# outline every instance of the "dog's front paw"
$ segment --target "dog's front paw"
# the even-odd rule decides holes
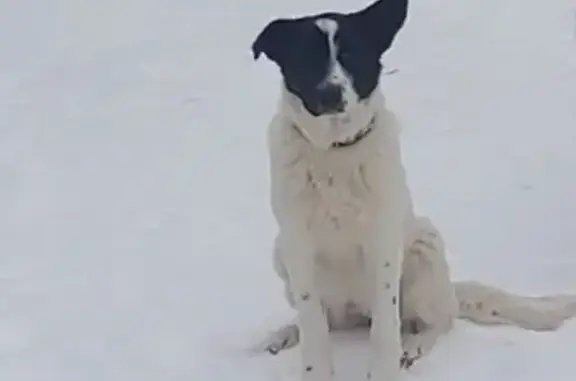
[[[421,350],[416,353],[412,353],[408,351],[404,351],[403,355],[401,356],[400,363],[401,368],[405,369],[409,369],[414,363],[416,361],[422,357]]]
[[[400,364],[401,368],[405,369],[409,369],[413,364],[423,356],[423,349],[418,335],[407,335],[403,340],[403,353],[400,359]]]

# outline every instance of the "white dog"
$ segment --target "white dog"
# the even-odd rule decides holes
[[[369,325],[373,357],[367,379],[382,381],[397,381],[401,367],[407,367],[431,350],[439,336],[449,331],[456,317],[486,324],[512,324],[535,330],[553,330],[576,313],[576,298],[569,296],[531,298],[519,296],[473,282],[451,283],[441,236],[429,219],[415,216],[401,158],[399,130],[395,117],[387,110],[379,85],[381,70],[380,57],[391,45],[406,18],[408,0],[379,0],[364,10],[350,14],[328,13],[294,19],[279,19],[268,24],[255,40],[252,48],[256,59],[263,53],[280,67],[284,82],[278,113],[271,123],[269,131],[272,207],[279,226],[274,258],[275,269],[285,282],[287,299],[297,312],[297,323],[287,325],[270,336],[264,345],[271,354],[300,343],[302,358],[302,381],[333,381],[333,369],[329,330]]]

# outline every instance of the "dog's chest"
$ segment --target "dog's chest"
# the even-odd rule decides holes
[[[296,181],[298,190],[295,196],[290,202],[300,206],[302,211],[300,215],[308,231],[318,246],[336,254],[339,248],[358,243],[362,234],[370,223],[374,212],[373,195],[369,178],[367,165],[362,162],[346,162],[337,158],[333,160],[316,160],[311,156],[295,167],[291,177],[291,181]]]
[[[366,273],[365,254],[365,236],[377,212],[374,184],[370,181],[371,169],[367,163],[352,155],[348,156],[340,155],[305,153],[299,152],[295,157],[287,156],[285,161],[279,163],[278,169],[273,173],[272,182],[275,213],[281,227],[286,224],[294,224],[305,229],[308,239],[312,239],[316,252],[315,264],[318,275],[318,287],[325,308],[333,327],[343,327],[369,314],[370,287],[371,283]],[[347,152],[355,153],[354,149]]]

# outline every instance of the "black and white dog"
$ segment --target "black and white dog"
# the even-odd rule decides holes
[[[390,47],[406,19],[408,0],[379,0],[361,11],[347,14],[327,13],[292,19],[279,19],[267,24],[252,45],[255,60],[263,53],[281,68],[283,83],[278,112],[269,127],[272,208],[279,226],[274,255],[275,269],[285,283],[287,299],[297,312],[297,321],[278,330],[267,339],[264,346],[271,354],[300,343],[302,358],[302,381],[333,381],[333,369],[329,330],[369,325],[373,356],[367,379],[389,381],[397,380],[401,367],[407,367],[431,350],[438,338],[449,331],[455,317],[485,324],[512,324],[535,330],[555,329],[576,313],[575,297],[569,296],[530,298],[516,295],[474,282],[451,282],[442,237],[428,218],[415,216],[401,157],[398,123],[387,109],[379,85],[382,68],[380,58]]]

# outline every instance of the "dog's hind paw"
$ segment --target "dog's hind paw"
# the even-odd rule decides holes
[[[420,347],[416,347],[414,351],[405,350],[402,355],[400,359],[400,367],[404,369],[409,369],[414,363],[416,361],[422,357],[422,350]]]
[[[299,341],[299,327],[295,324],[289,324],[284,326],[278,330],[269,335],[267,339],[264,342],[262,346],[265,351],[273,355],[277,355],[280,351],[289,349],[297,345]]]

